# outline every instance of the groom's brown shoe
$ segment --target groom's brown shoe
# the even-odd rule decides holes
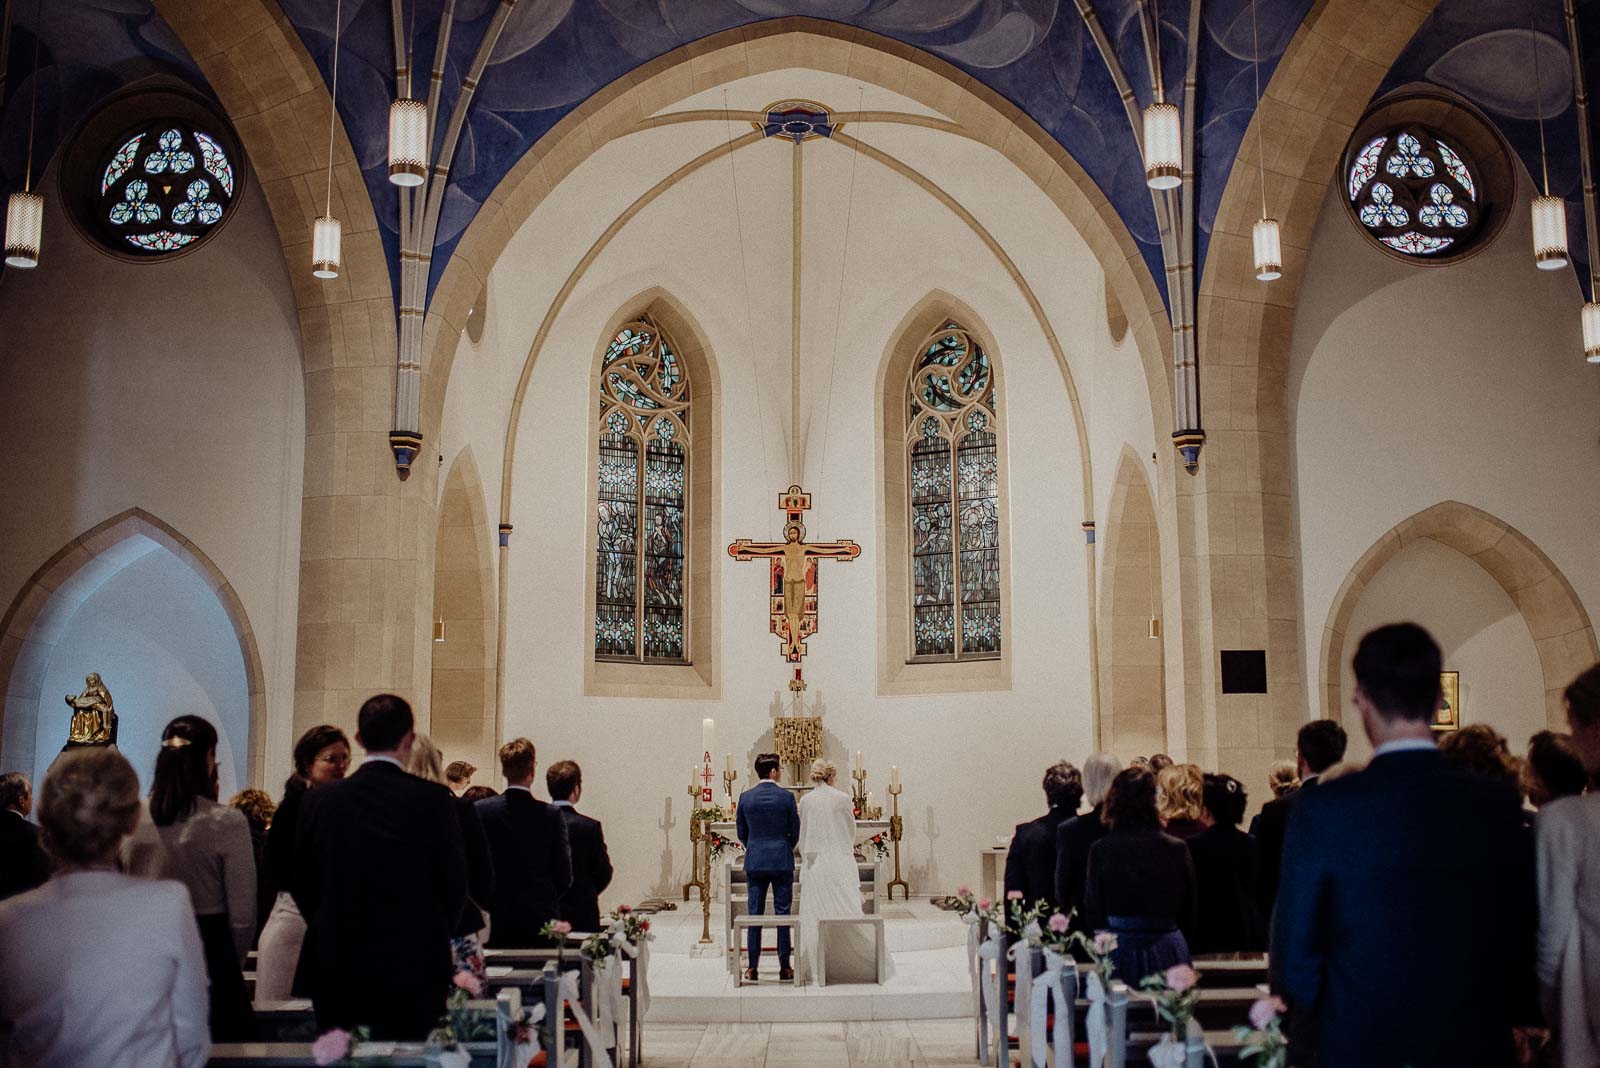
[[[779,975],[780,981],[791,982],[794,980],[794,972],[792,968],[782,968]]]

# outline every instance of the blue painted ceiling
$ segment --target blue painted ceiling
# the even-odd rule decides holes
[[[1074,6],[1061,0],[523,0],[514,11],[482,81],[452,169],[434,254],[430,292],[477,210],[516,161],[548,130],[591,95],[648,60],[714,33],[776,17],[807,15],[875,32],[941,57],[1021,107],[1080,163],[1124,220],[1160,287],[1164,280],[1157,229],[1135,142],[1105,67]],[[31,60],[39,7],[16,2],[4,108],[0,116],[0,175],[9,189],[20,185],[31,92],[39,86],[38,160],[47,160],[65,134],[109,91],[154,73],[175,76],[209,93],[205,79],[147,0],[51,0],[44,4],[39,71]],[[1457,90],[1489,114],[1533,173],[1538,173],[1536,107],[1529,69],[1530,45],[1540,42],[1552,189],[1569,197],[1570,224],[1580,229],[1575,115],[1559,4],[1546,0],[1532,34],[1526,5],[1444,0],[1398,59],[1379,91],[1422,80]],[[1250,0],[1206,0],[1198,39],[1197,258],[1202,267],[1227,177],[1254,108]],[[397,276],[397,193],[385,175],[386,107],[395,90],[390,0],[344,0],[338,105],[382,224],[392,272]],[[1151,95],[1135,0],[1100,0],[1095,7],[1143,104]],[[458,0],[442,103],[446,115],[498,0]],[[1267,0],[1259,3],[1261,79],[1265,85],[1313,0]],[[334,0],[279,0],[326,79],[330,72]],[[1161,2],[1163,80],[1169,98],[1181,103],[1188,0]],[[432,59],[442,0],[404,0],[421,87]],[[1600,55],[1600,0],[1579,0],[1588,56]]]

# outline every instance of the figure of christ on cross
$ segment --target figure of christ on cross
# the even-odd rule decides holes
[[[799,663],[807,652],[804,639],[817,631],[817,561],[822,559],[853,560],[860,555],[860,547],[852,540],[806,543],[803,513],[811,508],[811,497],[794,484],[779,499],[779,508],[787,513],[783,542],[754,542],[749,539],[738,539],[728,547],[729,555],[741,562],[764,557],[771,561],[770,611],[770,630],[782,639],[782,655],[787,662]]]

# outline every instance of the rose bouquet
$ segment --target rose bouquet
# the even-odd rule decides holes
[[[1145,977],[1140,984],[1141,989],[1149,992],[1158,1016],[1169,1024],[1171,1030],[1150,1053],[1150,1059],[1157,1068],[1177,1068],[1183,1064],[1184,1046],[1188,1023],[1193,1017],[1199,994],[1197,986],[1199,975],[1190,964],[1177,964],[1160,973]]]
[[[1249,1025],[1236,1025],[1233,1029],[1234,1037],[1245,1044],[1239,1053],[1240,1059],[1257,1058],[1256,1068],[1287,1068],[1288,1040],[1281,1029],[1281,1015],[1286,1009],[1284,1002],[1276,996],[1262,998],[1253,1003],[1249,1012]]]

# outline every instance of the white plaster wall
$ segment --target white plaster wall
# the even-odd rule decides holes
[[[1409,620],[1428,628],[1442,648],[1444,670],[1459,672],[1461,725],[1485,722],[1507,737],[1513,752],[1525,752],[1530,735],[1545,728],[1543,679],[1533,639],[1518,609],[1497,582],[1475,562],[1453,549],[1428,539],[1410,544],[1380,569],[1363,591],[1352,614],[1350,634],[1356,637],[1384,624]],[[1350,739],[1347,758],[1365,763],[1372,751],[1353,708],[1344,720]],[[1342,668],[1342,693],[1352,693],[1355,681],[1348,662]]]
[[[77,234],[62,214],[53,168],[40,186],[47,190],[43,256],[39,268],[0,275],[0,392],[6,417],[7,462],[0,476],[0,605],[9,604],[32,573],[69,540],[128,507],[139,506],[173,526],[211,558],[237,592],[258,640],[269,711],[267,780],[280,782],[289,762],[304,434],[300,339],[287,269],[264,197],[252,179],[224,231],[191,255],[169,262],[130,264],[102,255]]]
[[[30,764],[34,782],[39,782],[64,745],[69,714],[62,695],[81,691],[86,672],[99,672],[113,696],[118,718],[118,747],[132,762],[145,789],[150,785],[163,727],[177,715],[197,715],[217,726],[220,797],[225,801],[246,782],[249,727],[245,669],[238,643],[220,602],[188,564],[151,541],[149,550],[106,580],[74,613],[63,631],[44,674],[41,707],[49,710],[46,727],[38,732]]]
[[[1489,512],[1525,533],[1569,579],[1592,618],[1600,608],[1600,572],[1593,567],[1594,531],[1600,523],[1600,371],[1583,360],[1578,311],[1583,300],[1571,272],[1539,272],[1532,263],[1525,174],[1521,195],[1497,241],[1464,263],[1430,269],[1399,262],[1374,249],[1349,221],[1332,188],[1319,220],[1302,289],[1291,353],[1290,401],[1293,423],[1295,497],[1298,511],[1307,692],[1316,695],[1322,634],[1334,596],[1350,569],[1375,541],[1399,522],[1444,499],[1459,500]]]
[[[1086,556],[1078,523],[1094,514],[1082,496],[1081,458],[1061,369],[1012,279],[964,224],[906,179],[828,143],[805,147],[804,326],[802,430],[812,537],[855,537],[864,555],[853,565],[824,565],[821,630],[806,665],[808,681],[824,705],[831,752],[862,750],[881,798],[890,763],[899,764],[906,786],[908,841],[905,857],[916,891],[937,893],[976,875],[976,851],[1040,808],[1043,765],[1061,756],[1081,762],[1092,744]],[[521,418],[510,517],[515,527],[508,567],[505,736],[527,733],[540,747],[541,763],[576,758],[587,770],[584,808],[606,822],[619,879],[608,898],[635,899],[680,884],[687,870],[685,768],[698,752],[703,715],[717,719],[717,753],[732,752],[745,769],[789,674],[767,632],[763,569],[735,563],[720,551],[735,536],[776,537],[781,527],[774,496],[788,481],[790,154],[787,144],[753,145],[682,180],[628,224],[584,276],[540,349]],[[721,569],[720,701],[589,698],[582,695],[583,664],[590,651],[585,589],[591,367],[606,322],[634,294],[661,285],[704,329],[721,381],[721,531],[717,535]],[[1011,690],[931,697],[876,697],[876,486],[873,483],[879,363],[894,327],[931,290],[944,289],[972,306],[995,336],[1006,422],[1013,657]],[[685,125],[632,135],[601,150],[551,194],[512,240],[491,277],[488,331],[479,346],[461,338],[445,406],[441,439],[447,463],[469,443],[477,455],[492,516],[497,511],[505,412],[536,331],[552,299],[586,249],[616,215],[664,174],[729,137],[722,123]],[[1065,349],[1081,395],[1104,400],[1104,418],[1090,417],[1097,483],[1109,487],[1124,439],[1152,450],[1149,405],[1132,345],[1113,347],[1105,325],[1101,271],[1084,241],[1028,179],[982,145],[926,130],[874,124],[851,131],[925,171],[997,235],[1037,293]],[[858,83],[805,70],[754,77],[728,89],[732,108],[763,106],[774,98],[805,96],[853,109],[860,98]],[[866,108],[923,111],[898,96],[872,87],[864,92]],[[731,211],[736,188],[742,228]]]

